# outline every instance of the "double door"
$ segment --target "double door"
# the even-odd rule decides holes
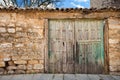
[[[48,40],[49,38],[48,55],[48,72],[53,73],[79,73],[92,74],[103,73],[104,71],[104,55],[103,38],[103,21],[101,20],[90,20],[84,19],[82,20],[49,20],[49,33]]]

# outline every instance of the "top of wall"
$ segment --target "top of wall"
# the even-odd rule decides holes
[[[10,11],[14,12],[15,10],[15,12],[24,11],[35,11],[48,12],[81,12],[85,13],[98,12],[110,11],[117,12],[115,11],[120,12],[120,8],[108,7],[110,8],[99,8],[101,9],[93,8],[88,8],[90,9],[86,8],[62,8],[48,9],[34,8],[19,8],[11,7],[7,8],[5,7],[1,7],[0,9],[0,13],[2,11],[8,11],[12,12]]]
[[[16,14],[13,16],[18,16],[15,18],[20,18],[22,17],[18,17],[21,15],[25,17],[27,19],[31,19],[29,18],[35,19],[39,19],[37,18],[42,19],[56,19],[60,18],[58,19],[74,18],[88,18],[86,19],[91,18],[97,19],[95,18],[100,19],[105,19],[111,17],[113,17],[120,18],[120,8],[111,8],[113,7],[107,8],[103,8],[99,9],[93,8],[88,9],[86,8],[82,9],[84,8],[63,8],[59,9],[61,8],[52,9],[48,9],[34,8],[21,8],[23,9],[19,8],[10,7],[8,8],[0,8],[0,13],[1,17],[2,15],[4,16],[10,13],[11,16],[13,12],[14,13]]]

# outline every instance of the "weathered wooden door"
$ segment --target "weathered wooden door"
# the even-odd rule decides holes
[[[103,73],[104,69],[104,59],[103,42],[103,22],[100,20],[88,20],[84,19],[86,20],[50,20],[49,23],[49,55],[48,62],[49,66],[48,71],[51,73]]]
[[[93,74],[97,73],[95,74],[99,73],[103,73],[104,71],[104,54],[103,39],[103,21],[99,20],[76,20],[75,23],[75,35],[76,51],[76,61],[77,63],[75,69],[77,70],[74,70],[78,73],[95,73]]]
[[[74,37],[74,22],[70,20],[50,20],[49,25],[49,72],[56,73],[73,73],[74,71],[74,62],[73,57],[74,57],[73,53]]]

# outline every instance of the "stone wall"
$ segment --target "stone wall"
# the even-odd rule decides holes
[[[13,13],[0,13],[0,74],[4,74],[21,73],[30,73],[43,72],[44,56],[44,19],[38,19],[26,18],[25,15]]]
[[[95,8],[99,8],[112,7],[120,8],[120,0],[91,0],[91,7]]]
[[[120,19],[115,18],[111,18],[107,21],[109,21],[109,65],[110,73],[113,74],[117,73],[120,74]]]
[[[112,11],[98,11],[87,13],[83,10],[85,12],[82,12],[82,10],[77,11],[71,10],[71,12],[63,10],[65,11],[61,12],[63,11],[48,11],[24,10],[15,10],[11,11],[7,10],[1,10],[0,15],[0,74],[10,74],[17,73],[15,74],[24,73],[31,73],[44,72],[44,63],[47,65],[44,60],[48,57],[43,56],[47,53],[47,50],[45,48],[47,47],[46,38],[47,30],[46,32],[45,26],[49,24],[46,23],[47,19],[77,19],[85,18],[98,19],[106,19],[108,20],[109,32],[109,41],[107,41],[109,44],[109,48],[108,46],[109,52],[109,56],[106,58],[109,58],[109,72],[112,74],[119,73],[120,75],[120,18],[114,18],[116,17],[120,17],[120,12]],[[112,16],[111,18],[109,17]]]

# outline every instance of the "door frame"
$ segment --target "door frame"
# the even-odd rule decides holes
[[[103,40],[104,44],[104,73],[102,74],[109,74],[109,47],[108,49],[109,45],[109,42],[108,44],[109,38],[109,31],[108,20],[106,19],[98,19],[90,18],[86,18],[85,19],[98,20],[103,20],[104,22],[104,23],[103,27],[104,25],[103,30],[103,38],[104,42]],[[50,28],[49,24],[49,20],[58,20],[56,19],[60,20],[67,20],[68,19],[73,20],[77,20],[84,19],[84,18],[77,18],[71,19],[73,18],[60,19],[56,18],[58,19],[55,18],[55,19],[44,19],[44,31],[45,41],[44,39],[45,43],[45,44],[44,48],[45,46],[44,51],[44,73],[49,73],[49,65],[48,67],[49,61],[48,63],[49,55],[48,57],[49,51],[48,52],[49,48],[49,44],[48,46],[49,43],[49,39],[48,41],[49,37],[49,26]]]

